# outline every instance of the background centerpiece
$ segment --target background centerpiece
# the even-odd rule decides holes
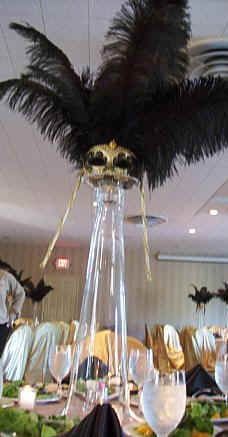
[[[224,288],[219,288],[215,294],[214,292],[214,297],[218,298],[224,305],[225,313],[225,325],[227,329],[228,327],[228,282],[226,281],[224,281],[223,284],[224,284]]]
[[[194,294],[191,293],[187,296],[195,303],[196,307],[196,311],[197,323],[199,329],[204,327],[205,325],[206,327],[205,319],[206,307],[209,302],[213,299],[214,295],[210,292],[206,286],[203,286],[199,289],[193,284],[190,285],[194,288],[195,292]]]

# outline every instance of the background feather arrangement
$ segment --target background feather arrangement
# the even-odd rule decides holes
[[[218,298],[219,299],[224,303],[227,305],[228,305],[228,284],[225,280],[223,283],[224,283],[224,288],[218,289],[216,293],[214,293],[214,297]]]
[[[212,293],[208,290],[206,286],[204,286],[199,289],[193,284],[190,285],[195,289],[195,294],[189,294],[188,297],[192,299],[192,300],[196,305],[196,311],[198,311],[203,307],[204,312],[205,314],[206,305],[210,302],[213,297],[213,293]]]
[[[26,297],[31,299],[33,303],[38,302],[40,302],[49,292],[53,290],[53,287],[49,285],[45,284],[45,282],[43,278],[36,284],[38,285],[34,285],[31,281],[31,283],[29,287],[25,289],[26,293]]]
[[[59,151],[75,168],[83,168],[86,154],[93,145],[108,143],[113,140],[119,145],[128,149],[136,155],[137,163],[134,176],[142,180],[145,173],[151,189],[162,184],[177,171],[177,163],[188,165],[211,156],[227,147],[228,143],[228,82],[219,78],[202,78],[193,81],[187,80],[188,59],[187,46],[191,34],[187,0],[127,0],[113,20],[107,33],[102,54],[102,62],[98,71],[92,74],[87,67],[81,75],[77,73],[67,56],[43,34],[28,24],[11,23],[10,27],[28,41],[27,55],[28,63],[26,70],[20,78],[8,80],[0,83],[0,98],[8,103],[10,108],[23,114],[31,123],[35,123],[43,137],[56,144]]]
[[[36,302],[40,302],[49,292],[53,290],[52,286],[46,284],[43,278],[42,278],[38,281],[37,285],[34,284],[31,278],[32,277],[28,277],[23,279],[23,270],[17,272],[11,265],[0,259],[0,269],[6,270],[7,271],[12,274],[25,290],[26,297],[31,299],[34,303]]]

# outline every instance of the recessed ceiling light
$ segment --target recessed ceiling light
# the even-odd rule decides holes
[[[214,216],[218,215],[218,210],[216,209],[210,209],[209,212],[210,215]]]
[[[93,204],[94,207],[97,207],[97,201],[94,201]]]
[[[191,234],[195,234],[196,233],[196,229],[194,228],[189,228],[188,233]]]
[[[167,218],[160,216],[156,216],[148,215],[144,218],[146,219],[146,224],[149,228],[150,227],[157,225],[162,224],[167,222]],[[142,215],[130,215],[125,217],[125,221],[126,223],[131,224],[138,226],[143,226],[143,220]]]

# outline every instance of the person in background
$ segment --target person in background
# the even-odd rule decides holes
[[[8,338],[10,334],[12,327],[13,323],[19,316],[21,312],[25,298],[25,291],[21,285],[12,274],[5,270],[0,269],[0,356],[1,356]],[[10,306],[8,303],[10,300]]]

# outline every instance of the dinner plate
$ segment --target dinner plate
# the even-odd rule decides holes
[[[51,395],[46,398],[36,398],[36,404],[43,404],[54,403],[59,402],[60,399],[58,395],[54,394],[49,394]],[[3,397],[0,402],[0,406],[4,408],[6,408],[12,406],[13,406],[18,403],[18,398],[11,398]]]
[[[0,400],[0,407],[2,408],[6,408],[13,407],[15,404],[17,400],[17,399],[8,398],[2,397]]]
[[[212,419],[213,424],[218,425],[223,425],[227,424],[228,426],[228,419],[227,417],[225,418]]]
[[[199,402],[217,402],[221,403],[219,402],[224,402],[224,396],[219,395],[213,396],[202,395],[196,398],[190,398],[194,401]]]
[[[60,401],[60,397],[56,394],[49,394],[51,395],[45,398],[41,398],[37,397],[36,399],[36,403],[37,405],[39,404],[43,404],[56,403]]]
[[[123,427],[123,430],[126,437],[143,437],[143,435],[138,433],[135,429],[136,428],[140,425],[138,422],[133,422]],[[217,426],[214,426],[214,432],[213,436],[216,436],[217,433],[221,431],[221,428]]]
[[[18,398],[4,397],[2,397],[0,401],[0,405],[5,404],[12,404],[10,403],[14,404],[18,402]]]

